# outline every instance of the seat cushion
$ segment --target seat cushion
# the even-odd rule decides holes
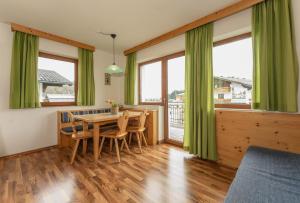
[[[66,123],[70,121],[69,120],[68,112],[62,112],[61,117],[61,121],[62,123]]]
[[[66,128],[62,128],[62,131],[65,133],[69,134],[73,133],[73,128],[71,127],[64,127]],[[77,127],[76,125],[76,130],[78,131],[82,131],[83,130],[83,126],[82,125],[78,125]],[[91,124],[89,124],[88,127],[88,129],[93,129],[93,125]]]
[[[248,203],[257,202],[280,203],[278,202],[299,203],[300,201],[300,155],[292,153],[274,150],[258,147],[250,147],[243,159],[240,165],[235,178],[231,185],[225,201],[226,203],[239,202]]]

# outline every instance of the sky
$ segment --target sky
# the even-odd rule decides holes
[[[246,39],[219,46],[213,48],[213,58],[214,76],[223,76],[228,77],[235,76],[233,77],[252,79],[253,62],[252,45],[252,41],[250,37]]]
[[[74,82],[74,64],[70,62],[61,61],[57,60],[40,57],[38,59],[38,68],[40,69],[51,70],[55,71],[72,82]]]
[[[242,40],[219,46],[213,48],[213,66],[214,76],[235,77],[248,79],[252,80],[253,61],[252,52],[252,42],[251,38],[247,38]],[[156,63],[145,65],[143,69],[142,76],[142,80],[143,92],[148,93],[143,95],[149,98],[161,98],[161,62],[156,62]],[[168,61],[168,92],[169,94],[176,90],[184,90],[185,66],[185,62],[184,57],[179,57]]]
[[[141,70],[141,85],[143,89],[142,95],[142,101],[144,101],[148,98],[152,98],[161,99],[161,76],[162,78],[161,71],[161,61],[145,65],[143,67]]]

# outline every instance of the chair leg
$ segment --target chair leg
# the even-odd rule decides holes
[[[77,139],[75,145],[74,145],[72,154],[71,158],[71,162],[69,163],[73,164],[76,154],[80,141],[81,140]]]
[[[125,136],[122,140],[120,151],[123,151],[124,143],[124,138],[126,140]]]
[[[140,150],[140,153],[142,153],[141,141],[140,137],[140,133],[138,132],[136,133],[137,137],[136,135],[138,141],[138,145]]]
[[[132,132],[130,132],[129,135],[129,145],[131,145],[132,137]]]
[[[122,144],[123,143],[124,143],[127,150],[130,155],[131,152],[130,151],[125,137],[124,136]]]
[[[120,156],[118,143],[118,139],[116,138],[114,138],[115,142],[116,153],[117,155],[118,162],[120,162]]]
[[[87,139],[83,139],[83,143],[82,154],[86,154],[87,148]]]
[[[148,146],[144,133],[145,132],[141,132],[141,136],[144,142],[146,147],[148,147]]]
[[[102,137],[102,138],[99,150],[99,155],[101,158],[101,154],[103,146],[105,139],[105,137]]]
[[[110,152],[112,152],[113,144],[113,138],[110,138]]]

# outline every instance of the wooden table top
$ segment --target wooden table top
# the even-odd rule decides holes
[[[74,115],[74,118],[80,120],[91,123],[97,122],[112,121],[116,120],[121,116],[124,114],[121,112],[117,113],[119,114],[104,113],[98,114],[94,114],[78,115]],[[129,111],[129,118],[132,118],[140,116],[141,112],[139,112]]]

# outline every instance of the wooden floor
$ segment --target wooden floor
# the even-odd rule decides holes
[[[117,163],[115,155],[105,152],[102,157],[97,163],[93,162],[93,158],[91,153],[77,156],[73,166],[69,164],[71,151],[68,149],[60,149],[56,148],[18,157],[2,159],[0,159],[0,202],[52,202],[56,203],[69,202],[150,202],[156,203],[163,202],[222,202],[225,196],[231,182],[235,174],[235,170],[217,165],[217,164],[203,161],[193,157],[180,149],[169,145],[164,144],[153,147],[150,147],[141,154],[134,153],[130,155],[124,152],[121,153],[121,164]]]

